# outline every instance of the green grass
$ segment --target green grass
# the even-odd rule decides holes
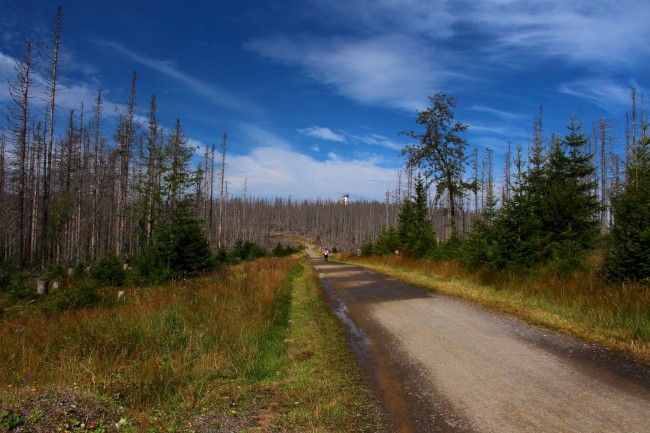
[[[330,313],[321,295],[316,274],[313,268],[303,263],[303,268],[293,281],[293,300],[287,337],[287,360],[285,380],[280,383],[280,388],[286,396],[273,424],[285,431],[316,432],[376,432],[385,431],[384,422],[375,399],[364,383],[345,341],[344,331],[339,323]]]
[[[598,266],[597,258],[593,258],[590,267],[575,270],[571,275],[559,277],[549,269],[540,269],[527,273],[507,273],[471,272],[461,267],[454,261],[416,261],[401,257],[367,257],[347,256],[340,259],[347,262],[365,266],[406,282],[431,290],[462,298],[501,311],[521,317],[531,322],[567,333],[585,340],[601,344],[612,349],[629,355],[650,365],[650,286],[638,284],[615,285],[604,281],[596,270]]]
[[[295,256],[281,259],[261,259],[232,267],[226,272],[144,289],[129,288],[125,302],[101,303],[93,307],[59,313],[34,305],[0,321],[0,431],[11,431],[16,422],[34,432],[64,431],[197,432],[220,428],[230,431],[328,431],[381,431],[381,421],[371,396],[365,388],[346,345],[343,332],[324,304],[312,269]]]

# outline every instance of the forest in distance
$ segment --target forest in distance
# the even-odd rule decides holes
[[[14,268],[40,273],[52,268],[85,268],[106,259],[146,264],[148,274],[160,266],[172,273],[205,269],[226,256],[229,249],[255,244],[263,250],[273,248],[278,239],[307,238],[333,248],[370,254],[392,254],[397,250],[417,258],[456,258],[471,268],[527,268],[541,263],[558,262],[558,270],[576,265],[562,262],[568,257],[579,261],[596,250],[605,256],[608,276],[645,282],[650,276],[649,230],[650,164],[648,126],[643,96],[631,89],[631,110],[624,133],[615,134],[608,120],[602,118],[589,125],[585,119],[567,118],[567,135],[545,136],[542,110],[533,122],[530,143],[509,146],[503,173],[494,173],[492,151],[480,155],[462,138],[467,126],[453,119],[456,100],[442,93],[430,97],[431,107],[417,114],[419,129],[402,132],[414,141],[402,151],[407,160],[385,202],[275,199],[229,195],[227,184],[228,135],[224,133],[219,146],[208,148],[198,164],[193,163],[194,149],[189,144],[180,119],[166,132],[158,120],[156,95],[148,99],[146,121],[137,115],[137,73],[133,73],[123,112],[119,112],[115,129],[106,130],[101,89],[92,107],[58,113],[61,13],[58,9],[52,39],[37,53],[35,42],[24,40],[24,58],[15,64],[15,78],[10,84],[11,101],[5,106],[0,141],[0,242],[4,286]],[[46,110],[33,107],[35,74],[45,84]],[[59,134],[57,119],[64,117],[68,120]],[[617,143],[614,136],[625,136],[624,143]]]

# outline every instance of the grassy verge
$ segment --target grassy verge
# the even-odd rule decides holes
[[[124,432],[314,431],[377,431],[380,424],[370,398],[359,381],[341,331],[323,303],[313,273],[296,257],[279,259],[264,259],[235,266],[222,273],[145,289],[129,289],[124,302],[59,313],[29,309],[0,321],[0,431],[63,432]]]
[[[606,284],[593,270],[576,270],[571,276],[561,277],[543,269],[526,275],[475,273],[469,272],[452,261],[416,261],[401,257],[369,257],[345,256],[343,261],[368,267],[403,281],[431,290],[466,299],[484,306],[521,317],[533,323],[555,329],[627,354],[650,365],[650,288],[646,285],[632,285],[615,286]]]
[[[302,271],[293,282],[293,302],[286,342],[288,347],[286,369],[286,380],[281,382],[280,387],[285,396],[282,410],[276,412],[275,427],[281,427],[281,431],[304,432],[384,432],[383,421],[375,400],[360,378],[360,374],[345,341],[344,331],[329,311],[320,293],[317,277],[313,268],[303,263]]]

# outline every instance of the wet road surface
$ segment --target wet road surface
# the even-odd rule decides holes
[[[395,432],[650,432],[650,368],[596,346],[565,337],[548,330],[529,325],[518,319],[490,311],[446,296],[430,293],[363,268],[331,262],[325,263],[314,255],[311,262],[317,271],[323,290],[332,310],[346,327],[350,344],[364,369],[368,371],[393,421]]]

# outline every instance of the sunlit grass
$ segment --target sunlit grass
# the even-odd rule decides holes
[[[402,257],[366,257],[346,256],[344,260],[373,268],[397,278],[426,288],[466,299],[509,313],[523,317],[535,323],[557,329],[629,354],[646,363],[650,362],[650,289],[647,285],[635,284],[611,284],[604,280],[597,271],[599,258],[595,255],[585,269],[576,269],[571,275],[560,277],[550,269],[539,269],[534,272],[522,273],[492,272],[486,271],[472,272],[462,268],[456,261],[417,261]]]
[[[114,425],[120,420],[125,420],[118,430],[139,431],[199,432],[220,425],[238,432],[255,425],[267,432],[273,426],[283,431],[379,431],[380,420],[371,409],[371,400],[359,380],[342,331],[324,303],[313,270],[294,256],[246,262],[205,277],[146,288],[128,288],[125,301],[102,303],[94,307],[57,314],[37,308],[23,311],[0,322],[0,412],[7,408],[24,407],[28,399],[46,400],[63,396],[69,400],[67,411],[74,413],[76,393],[113,404],[115,420],[95,420],[95,426]],[[115,289],[106,289],[106,297],[115,295]],[[63,421],[56,426],[67,426]]]
[[[260,338],[271,328],[276,310],[276,302],[286,291],[287,274],[296,264],[295,259],[282,260],[263,260],[243,264],[227,272],[195,280],[181,281],[158,287],[128,290],[126,301],[111,308],[95,308],[61,313],[28,314],[0,324],[0,339],[1,379],[4,384],[54,384],[77,383],[91,389],[118,396],[129,404],[148,404],[151,399],[161,399],[178,388],[177,377],[208,373],[215,377],[227,377],[247,372],[260,353]]]
[[[287,398],[283,403],[284,410],[280,411],[273,424],[283,431],[318,432],[375,432],[384,431],[382,415],[378,411],[374,398],[363,384],[360,375],[345,341],[343,328],[331,314],[321,295],[315,270],[305,265],[303,272],[294,282],[293,307],[290,316],[291,325],[286,340],[288,347],[287,379],[281,383],[281,389],[287,393]]]

